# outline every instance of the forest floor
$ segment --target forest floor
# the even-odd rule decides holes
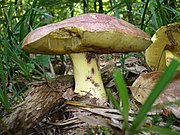
[[[32,135],[39,134],[49,134],[53,135],[62,134],[76,135],[93,134],[114,134],[116,135],[123,134],[122,127],[123,129],[123,118],[121,113],[116,109],[115,110],[112,101],[108,101],[107,106],[99,106],[92,103],[94,102],[88,102],[92,99],[88,99],[88,96],[83,97],[79,97],[70,90],[68,93],[61,95],[63,97],[55,97],[54,100],[59,100],[63,98],[68,99],[63,102],[59,102],[59,104],[44,105],[45,107],[49,107],[51,109],[43,109],[48,112],[43,112],[42,115],[35,115],[35,117],[41,117],[39,118],[35,118],[34,121],[30,120],[33,124],[27,128],[26,134]],[[114,99],[119,100],[118,92],[117,92],[115,83],[113,79],[113,74],[116,69],[120,67],[124,77],[128,89],[129,95],[129,118],[128,120],[130,124],[137,113],[141,107],[141,105],[147,96],[147,92],[142,92],[136,88],[138,96],[135,96],[133,91],[132,86],[134,82],[142,73],[146,73],[150,72],[150,71],[145,62],[144,59],[140,53],[132,53],[130,54],[124,54],[102,55],[100,57],[100,67],[103,81],[106,89],[110,89],[114,96]],[[173,110],[179,109],[176,105],[174,108],[160,107],[160,109],[154,109],[148,113],[148,116],[144,126],[148,126],[153,125],[159,126],[166,127],[180,131],[179,124],[180,126],[180,122],[178,118],[179,112],[174,112]],[[55,70],[56,76],[57,74],[66,75],[72,75],[72,67],[69,60],[66,60],[65,63],[58,62],[53,60],[52,64]],[[30,88],[39,89],[44,83],[38,81],[29,83],[28,87]],[[24,93],[28,96],[24,101],[30,101],[28,95],[31,95],[33,91]],[[151,135],[154,133],[145,132],[141,132],[141,134],[147,135]],[[5,115],[3,108],[1,108],[1,116]],[[37,96],[37,105],[42,103],[38,101],[41,98]],[[18,105],[16,105],[13,109],[17,111]],[[71,89],[74,88],[73,84],[70,85]],[[144,82],[146,80],[140,80],[140,82]],[[153,87],[148,85],[145,87]],[[47,72],[51,70],[48,68]],[[83,102],[85,98],[87,101]],[[53,83],[49,82],[49,83],[50,85]],[[76,101],[73,99],[78,99]],[[36,106],[36,111],[38,108]],[[25,124],[26,126],[29,124]],[[48,73],[51,74],[51,72]],[[151,76],[148,77],[151,78]]]

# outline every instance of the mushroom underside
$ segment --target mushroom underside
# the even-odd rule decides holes
[[[110,31],[84,31],[80,29],[76,28],[77,29],[73,28],[69,27],[71,28],[64,28],[56,30],[50,33],[38,40],[29,42],[27,47],[26,43],[23,47],[23,51],[24,50],[31,53],[54,54],[58,55],[61,54],[73,53],[88,52],[93,52],[102,54],[103,53],[109,53],[130,52],[138,52],[144,50],[148,47],[151,42],[151,41],[144,38],[126,34],[114,31],[108,30]]]

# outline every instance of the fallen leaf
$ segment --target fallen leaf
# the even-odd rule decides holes
[[[130,88],[131,91],[134,98],[139,102],[143,104],[149,95],[153,88],[160,76],[162,72],[153,72],[149,73],[143,73],[138,77]],[[165,90],[156,101],[154,104],[155,105],[156,105],[169,104],[170,102],[170,107],[167,106],[170,110],[176,117],[180,118],[180,105],[173,105],[174,102],[179,103],[180,99],[180,72],[178,72],[174,78],[169,84],[166,88]]]

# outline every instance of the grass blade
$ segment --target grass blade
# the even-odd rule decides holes
[[[114,108],[119,110],[120,114],[122,111],[120,107],[119,102],[115,99],[113,93],[112,95],[111,89],[107,88],[109,89],[106,89],[107,93],[108,96],[110,101],[111,101],[114,106]]]
[[[0,96],[0,100],[2,103],[7,112],[8,112],[12,111],[10,109],[9,100],[8,102],[8,97],[7,93],[6,84],[5,79],[6,81],[3,68],[2,60],[0,57],[0,70],[1,82],[0,86],[2,85],[2,87],[0,87]]]
[[[120,18],[118,10],[118,6],[117,5],[116,0],[111,1],[113,2],[113,6],[115,7],[114,10],[114,15],[116,18]]]
[[[145,30],[144,27],[144,22],[147,9],[149,2],[149,0],[147,0],[145,6],[143,13],[142,19],[141,22],[141,30]]]
[[[120,69],[118,69],[114,72],[113,77],[114,75],[114,79],[116,86],[116,88],[118,92],[120,98],[122,102],[123,110],[122,108],[122,113],[124,120],[124,128],[127,129],[128,129],[129,125],[128,121],[129,113],[129,99],[128,101],[129,97],[128,94],[128,90],[127,90],[125,82],[121,73]]]

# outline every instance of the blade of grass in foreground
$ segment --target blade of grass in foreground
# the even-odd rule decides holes
[[[142,107],[134,120],[131,127],[130,131],[135,132],[139,130],[140,130],[141,125],[144,121],[146,117],[147,111],[148,113],[151,109],[153,105],[153,104],[160,94],[165,88],[167,85],[172,79],[175,75],[176,74],[176,70],[180,64],[179,61],[175,60],[173,60],[169,66],[160,77],[160,79],[159,80],[150,94]]]
[[[128,90],[127,90],[125,82],[121,73],[120,69],[118,69],[114,72],[113,77],[114,75],[114,79],[116,86],[116,88],[118,92],[120,98],[122,102],[123,110],[122,108],[122,113],[124,120],[124,128],[127,129],[128,129],[129,125],[128,121],[129,113],[129,104],[128,100],[129,98],[128,94]]]

